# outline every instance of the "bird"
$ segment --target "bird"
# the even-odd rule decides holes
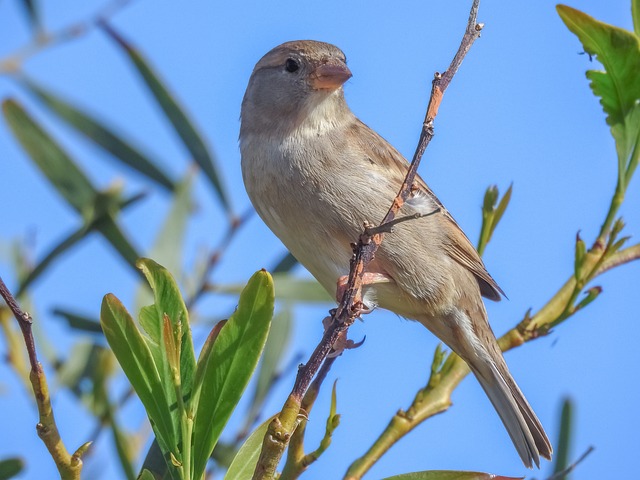
[[[335,294],[337,282],[348,275],[353,242],[357,240],[366,222],[377,223],[383,218],[396,195],[409,167],[407,160],[389,143],[355,116],[345,100],[343,84],[352,77],[344,52],[332,44],[311,40],[285,42],[266,53],[253,68],[241,106],[239,143],[243,181],[250,200],[260,217],[296,258],[330,294]],[[398,224],[384,239],[367,268],[368,279],[363,287],[363,302],[367,308],[379,307],[421,323],[465,361],[497,411],[525,467],[540,466],[540,457],[551,459],[552,447],[542,425],[510,373],[489,323],[482,297],[497,301],[505,294],[486,269],[476,250],[451,215],[420,176],[416,176],[414,189],[398,215],[422,214],[426,217]]]

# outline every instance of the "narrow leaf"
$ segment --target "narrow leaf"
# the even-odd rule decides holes
[[[492,231],[494,231],[497,226],[502,218],[503,215],[511,199],[512,194],[512,190],[513,184],[511,184],[503,196],[500,200],[497,207],[495,211],[494,219],[492,225]]]
[[[13,133],[35,163],[52,184],[71,206],[81,213],[93,202],[97,194],[96,190],[81,170],[62,149],[29,115],[14,99],[8,99],[3,102],[3,113]]]
[[[149,470],[145,469],[144,469],[138,478],[138,480],[157,480],[154,476]]]
[[[185,178],[176,185],[171,206],[163,224],[156,236],[155,241],[147,256],[154,259],[175,276],[180,276],[182,268],[182,257],[183,245],[186,234],[187,224],[192,207],[192,175],[188,174]],[[139,308],[152,302],[152,297],[146,285],[141,285],[137,292],[135,305]]]
[[[494,232],[504,213],[510,201],[512,192],[512,186],[511,184],[499,202],[499,192],[497,186],[493,185],[486,190],[483,202],[482,211],[482,223],[481,230],[477,246],[478,253],[482,256],[486,247],[490,241]]]
[[[337,406],[337,394],[336,390],[337,384],[337,379],[333,385],[331,399],[330,412],[326,421],[325,432],[318,448],[303,457],[300,464],[309,465],[318,460],[331,444],[333,432],[336,430],[340,422],[340,415],[336,414]]]
[[[120,228],[114,219],[107,217],[102,217],[96,224],[96,228],[109,242],[125,261],[131,266],[135,268],[136,262],[140,256],[125,234]]]
[[[73,232],[50,250],[36,265],[33,269],[29,271],[27,275],[23,277],[19,286],[16,296],[20,296],[30,285],[40,277],[53,262],[56,259],[83,239],[91,232],[95,229],[96,225],[100,222],[101,218],[94,218],[96,219],[86,221],[84,225],[77,230]],[[143,195],[136,195],[121,203],[120,209],[123,210],[136,203],[145,196]]]
[[[175,275],[179,275],[181,271],[182,260],[181,255],[185,238],[189,216],[193,209],[192,194],[192,187],[193,179],[190,173],[184,179],[177,184],[170,209],[160,230],[157,235],[149,256],[155,259],[169,271]]]
[[[310,278],[304,279],[287,274],[278,274],[273,276],[275,286],[276,298],[282,301],[312,303],[330,303],[335,301],[316,280]],[[226,285],[215,285],[214,291],[220,293],[233,294],[238,295],[242,290],[242,284],[228,284]]]
[[[178,104],[176,100],[152,69],[142,55],[106,22],[102,22],[101,26],[110,37],[123,49],[136,68],[177,133],[195,161],[200,167],[210,181],[225,210],[231,212],[230,204],[225,191],[212,155],[206,146],[202,138],[184,111]]]
[[[273,416],[264,422],[248,437],[239,450],[234,458],[225,475],[223,480],[251,480],[260,455],[261,450],[264,437],[268,429],[269,425],[275,416]]]
[[[70,249],[86,236],[88,232],[87,228],[84,226],[72,233],[49,251],[36,265],[20,283],[16,296],[19,297],[34,281],[38,279],[43,272],[48,268],[53,261],[65,252]]]
[[[574,277],[578,282],[581,278],[582,272],[582,268],[586,254],[586,244],[581,238],[578,231],[576,235],[575,255],[574,262]]]
[[[142,153],[139,148],[135,147],[128,141],[123,138],[122,134],[118,133],[95,118],[84,112],[57,96],[49,92],[30,80],[23,78],[21,84],[64,121],[88,139],[111,154],[114,158],[168,190],[173,190],[175,184],[147,155]]]
[[[7,480],[19,474],[24,468],[24,462],[21,458],[16,457],[5,459],[0,461],[0,480]]]
[[[63,318],[71,328],[81,331],[95,333],[102,333],[102,330],[99,321],[96,320],[87,316],[65,310],[64,309],[56,308],[51,312],[55,315]]]
[[[154,439],[145,457],[141,470],[144,472],[146,471],[150,475],[152,480],[166,480],[170,479],[177,480],[183,480],[181,473],[174,468],[169,468],[169,462],[165,458],[156,438]]]
[[[107,340],[118,361],[144,406],[162,450],[166,453],[172,450],[177,451],[177,434],[173,426],[169,405],[165,396],[159,373],[146,343],[132,319],[124,307],[115,296],[109,294],[104,297],[101,309],[101,325]]]
[[[640,37],[640,0],[632,0],[632,14],[634,29],[636,36]]]
[[[485,473],[462,471],[429,471],[409,473],[386,478],[383,480],[520,480],[525,478],[523,477],[509,477]]]
[[[196,367],[196,363],[187,310],[178,287],[174,279],[166,269],[152,260],[148,259],[139,259],[138,266],[147,279],[153,291],[155,302],[153,306],[155,310],[155,319],[160,329],[166,315],[174,332],[180,332],[176,347],[180,352],[180,373],[182,393],[185,399],[189,398],[191,394]],[[157,365],[162,374],[161,366]]]
[[[240,296],[237,309],[221,330],[207,359],[203,376],[202,387],[194,419],[193,436],[194,460],[194,478],[200,478],[203,474],[210,455],[223,429],[241,397],[257,364],[267,338],[274,307],[274,295],[272,277],[264,270],[253,275]]]
[[[40,19],[39,9],[36,0],[22,0],[22,4],[27,15],[32,28],[34,32],[38,35],[42,32],[42,27]]]
[[[97,192],[86,176],[62,149],[27,113],[19,104],[11,99],[3,101],[3,113],[11,129],[31,158],[52,184],[71,206],[87,220],[96,219],[95,228],[102,233],[120,254],[130,265],[135,266],[135,262],[139,255],[116,223],[112,217],[118,210],[119,201],[115,197],[115,192]],[[109,215],[102,205],[105,201],[110,203],[112,210]],[[78,237],[74,236],[68,240],[72,244],[78,241]],[[64,249],[68,248],[69,244],[63,245]]]
[[[212,350],[216,340],[222,328],[225,324],[227,320],[223,320],[216,323],[210,332],[202,348],[197,362],[196,373],[194,379],[194,384],[192,405],[197,405],[199,401],[199,396],[201,389],[205,371],[205,369],[209,361]]]
[[[80,384],[91,378],[91,372],[94,368],[96,363],[98,346],[91,342],[85,341],[80,341],[75,343],[57,371],[56,380],[60,385],[64,385],[76,395],[79,396],[84,392]]]
[[[245,428],[248,433],[259,415],[265,400],[270,390],[278,376],[281,360],[287,350],[287,346],[291,337],[292,329],[292,313],[290,308],[285,308],[274,316],[271,327],[260,364],[255,385],[255,389],[246,419]]]
[[[109,416],[110,424],[114,443],[120,464],[127,480],[136,480],[136,477],[133,466],[135,459],[135,452],[132,447],[130,439],[115,420],[112,412]]]
[[[557,451],[555,455],[554,473],[564,472],[569,465],[569,460],[571,447],[573,423],[573,403],[570,399],[566,398],[563,400],[560,422],[559,435],[557,445]],[[568,478],[563,479],[568,480]]]
[[[296,258],[288,251],[277,264],[269,270],[274,274],[287,273],[294,267],[299,263]]]
[[[581,301],[576,304],[574,308],[574,312],[584,308],[595,300],[599,295],[602,291],[602,287],[596,286],[589,289],[585,292],[585,297]]]

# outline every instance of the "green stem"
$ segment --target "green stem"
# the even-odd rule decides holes
[[[270,423],[264,440],[263,445],[253,478],[255,480],[259,480],[266,479],[270,480],[276,478],[276,470],[281,457],[280,453],[287,447],[291,434],[296,430],[299,420],[299,414],[301,406],[301,399],[291,394],[287,399],[280,413]]]
[[[406,412],[400,411],[393,417],[386,428],[367,452],[350,466],[344,478],[346,480],[358,480],[401,438],[427,419],[439,413],[446,411],[451,404],[451,394],[469,371],[467,364],[452,353],[439,374],[440,378],[434,382],[430,380],[428,386],[418,392],[411,406]],[[545,334],[564,312],[568,301],[571,299],[576,286],[576,277],[572,275],[568,280],[540,311],[531,318],[527,318],[497,340],[503,352],[517,347],[541,335]],[[615,253],[603,260],[601,255],[590,250],[585,258],[585,266],[593,272],[592,279],[610,269],[631,261],[640,259],[640,243]]]
[[[192,478],[191,449],[191,444],[193,423],[192,418],[187,410],[183,399],[180,376],[176,369],[172,367],[173,375],[173,380],[175,391],[178,411],[180,418],[182,446],[180,462],[181,462],[180,468],[181,474],[183,480],[197,480]]]
[[[640,132],[639,130],[633,150],[630,156],[630,159],[625,172],[624,181],[624,185],[625,191],[628,186],[636,168],[640,160]]]
[[[623,184],[624,180],[623,179],[619,179],[606,217],[604,223],[602,224],[598,238],[598,242],[604,243],[606,238],[617,215],[617,213],[624,200],[625,194],[625,188]]]

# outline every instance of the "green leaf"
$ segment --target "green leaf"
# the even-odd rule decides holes
[[[88,205],[92,205],[98,192],[80,169],[61,148],[28,114],[19,103],[12,99],[8,99],[3,102],[3,113],[13,133],[35,163],[52,184],[71,206],[81,213],[86,209]]]
[[[189,315],[175,280],[165,268],[150,259],[139,259],[138,266],[145,276],[153,291],[155,303],[151,306],[143,309],[145,313],[141,312],[140,322],[148,333],[151,331],[152,340],[159,344],[161,349],[164,349],[164,343],[161,339],[162,326],[165,316],[169,319],[174,335],[174,344],[179,345],[180,357],[180,374],[182,393],[185,400],[191,396],[196,367],[196,363],[189,321]],[[169,372],[167,363],[168,359],[166,351],[162,351],[162,359],[163,365],[158,365],[158,369],[162,377],[166,381],[171,379],[164,376]],[[164,386],[167,392],[174,390],[170,381]]]
[[[22,4],[27,15],[32,28],[36,34],[40,34],[42,31],[42,27],[40,19],[40,15],[38,6],[36,0],[22,0]]]
[[[26,275],[22,275],[22,279],[17,291],[16,296],[20,296],[30,285],[40,277],[53,262],[57,258],[76,244],[94,230],[101,221],[101,217],[87,220],[84,225],[75,231],[50,250]],[[134,204],[143,198],[145,195],[136,195],[126,200],[121,202],[119,208],[123,210]],[[137,255],[133,246],[129,246],[125,251],[133,250],[134,254]],[[112,215],[105,212],[104,215]]]
[[[576,240],[574,262],[574,276],[577,282],[581,280],[582,272],[582,268],[586,254],[586,246],[585,242],[581,238],[579,232],[576,235]]]
[[[270,271],[274,274],[286,273],[288,272],[299,263],[291,253],[287,252],[282,258]]]
[[[512,193],[512,184],[509,187],[498,203],[499,193],[497,186],[493,185],[486,190],[483,202],[482,211],[482,222],[481,231],[477,247],[478,253],[482,256],[487,245],[490,241],[494,232],[504,213],[510,201]]]
[[[241,447],[234,458],[225,475],[223,480],[251,480],[260,455],[263,441],[265,435],[271,422],[275,417],[275,415],[261,424],[246,440]]]
[[[96,333],[102,333],[102,330],[99,321],[84,315],[83,315],[59,308],[56,308],[51,312],[55,315],[64,318],[70,327],[77,330],[82,331]]]
[[[589,289],[585,292],[585,297],[581,301],[576,304],[574,308],[574,312],[584,308],[595,300],[599,295],[602,291],[602,287],[596,286]]]
[[[178,103],[149,65],[142,55],[134,48],[106,22],[102,22],[101,25],[105,31],[126,53],[138,71],[161,108],[195,161],[200,167],[210,181],[225,210],[230,213],[231,208],[213,157],[207,148],[201,136]]]
[[[149,258],[153,258],[175,276],[180,276],[182,268],[181,256],[190,213],[192,209],[192,175],[188,174],[183,180],[176,185],[172,203],[164,223],[156,236],[155,243],[147,254]],[[137,292],[135,304],[140,307],[153,301],[147,285],[141,285]]]
[[[274,303],[274,294],[272,278],[266,271],[262,270],[253,275],[239,298],[238,308],[222,328],[209,354],[200,358],[200,362],[205,362],[203,379],[193,424],[194,478],[201,478],[210,455],[223,429],[241,397],[257,364],[266,341],[273,313]]]
[[[500,200],[495,211],[494,219],[493,221],[492,228],[494,231],[501,219],[511,199],[512,194],[512,190],[513,184],[511,184],[503,196]]]
[[[292,313],[289,308],[285,308],[274,316],[268,337],[261,360],[255,384],[255,389],[246,419],[245,428],[248,432],[259,415],[265,400],[270,390],[277,378],[282,357],[286,353],[288,344],[291,337],[292,329]]]
[[[135,452],[131,444],[131,440],[127,434],[120,427],[114,418],[113,411],[109,416],[113,439],[117,454],[124,474],[127,480],[136,480],[136,476],[133,468]]]
[[[570,450],[572,437],[573,409],[573,403],[570,399],[565,398],[562,405],[562,409],[560,421],[559,435],[555,455],[554,474],[565,471],[569,465]],[[564,480],[568,480],[566,477]]]
[[[78,397],[82,396],[87,390],[82,384],[91,380],[98,365],[100,352],[104,348],[88,341],[78,341],[72,346],[70,351],[56,372],[56,382],[61,385],[64,385]],[[104,413],[103,405],[91,410],[94,412]]]
[[[181,479],[181,475],[173,468],[169,469],[170,462],[165,460],[163,453],[158,444],[157,439],[154,439],[146,455],[141,469],[144,474],[146,470],[153,480]]]
[[[0,461],[0,480],[7,480],[19,474],[24,468],[24,462],[21,458],[16,457],[5,459]]]
[[[122,203],[116,190],[109,190],[105,192],[98,192],[80,169],[61,148],[28,114],[18,103],[11,99],[3,101],[3,113],[12,131],[32,159],[56,189],[75,210],[82,215],[86,223],[94,225],[130,265],[134,266],[139,255],[114,220]],[[81,236],[79,232],[62,245],[63,250],[77,242]],[[54,253],[59,256],[60,251]]]
[[[104,218],[100,216],[96,218],[87,220],[84,225],[64,239],[47,253],[26,276],[23,276],[17,292],[15,296],[20,296],[52,263],[57,258],[87,236],[89,233],[93,232]],[[119,209],[123,210],[136,203],[145,196],[144,195],[136,195],[120,203]],[[101,215],[111,215],[107,212],[101,212]],[[132,246],[125,250],[129,251],[131,248],[135,252]]]
[[[227,320],[221,320],[215,324],[204,343],[198,358],[195,377],[194,380],[194,390],[192,404],[196,406],[199,401],[199,397],[204,377],[205,370],[216,340],[223,326],[226,324]]]
[[[635,34],[640,37],[640,0],[632,0],[632,15],[634,27]]]
[[[273,278],[275,286],[276,299],[282,301],[312,303],[323,303],[323,304],[335,302],[332,298],[317,281],[311,278],[305,279],[286,274],[274,274]],[[242,290],[242,284],[228,284],[226,285],[215,285],[214,291],[220,293],[233,294],[238,295]]]
[[[74,106],[55,95],[47,91],[29,79],[22,78],[21,84],[40,100],[52,111],[68,124],[91,141],[108,152],[116,159],[125,165],[135,170],[168,190],[174,190],[174,183],[150,158],[113,130],[95,118],[83,112]]]
[[[73,232],[54,247],[45,255],[43,259],[39,261],[33,269],[29,271],[28,275],[22,279],[15,297],[19,297],[33,282],[39,278],[42,273],[50,266],[55,259],[74,246],[81,240],[85,238],[89,232],[85,226],[82,226],[81,228]]]
[[[607,116],[607,120],[616,143],[619,168],[619,184],[626,187],[636,166],[640,157],[640,80],[640,38],[631,32],[596,20],[582,12],[563,5],[557,5],[557,11],[566,25],[580,40],[586,52],[595,55],[605,68],[606,72],[590,70],[586,73],[594,93],[599,99]]]
[[[120,228],[114,219],[108,217],[104,217],[96,223],[96,228],[109,242],[120,255],[130,266],[135,267],[136,263],[140,256],[136,249],[132,245],[125,233]]]
[[[139,474],[138,480],[156,480],[156,479],[152,473],[149,470],[145,469],[144,469],[140,475]]]
[[[340,422],[340,415],[336,413],[337,409],[337,380],[335,380],[333,385],[331,398],[330,411],[325,426],[325,433],[317,449],[304,456],[300,463],[308,465],[318,460],[321,456],[331,444],[333,432],[336,430]]]
[[[179,275],[181,271],[182,263],[181,255],[183,247],[189,216],[193,209],[192,194],[192,189],[193,177],[189,173],[184,179],[177,184],[172,203],[163,225],[156,237],[155,243],[149,253],[150,257],[155,259],[171,272],[175,275]]]
[[[177,451],[178,440],[176,431],[173,425],[169,404],[165,395],[159,372],[146,342],[129,314],[117,298],[111,294],[107,294],[103,299],[100,318],[103,331],[108,342],[119,363],[144,406],[161,448],[164,453]]]
[[[439,471],[431,471],[417,472],[388,477],[382,480],[517,480],[525,478],[523,477],[508,477],[485,473],[461,471],[448,471],[443,470]]]

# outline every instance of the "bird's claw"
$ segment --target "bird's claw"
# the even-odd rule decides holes
[[[334,358],[340,356],[345,350],[349,350],[354,349],[359,347],[363,344],[366,339],[366,335],[362,340],[358,342],[348,339],[345,332],[342,332],[334,344],[331,351],[328,355],[328,358]]]

